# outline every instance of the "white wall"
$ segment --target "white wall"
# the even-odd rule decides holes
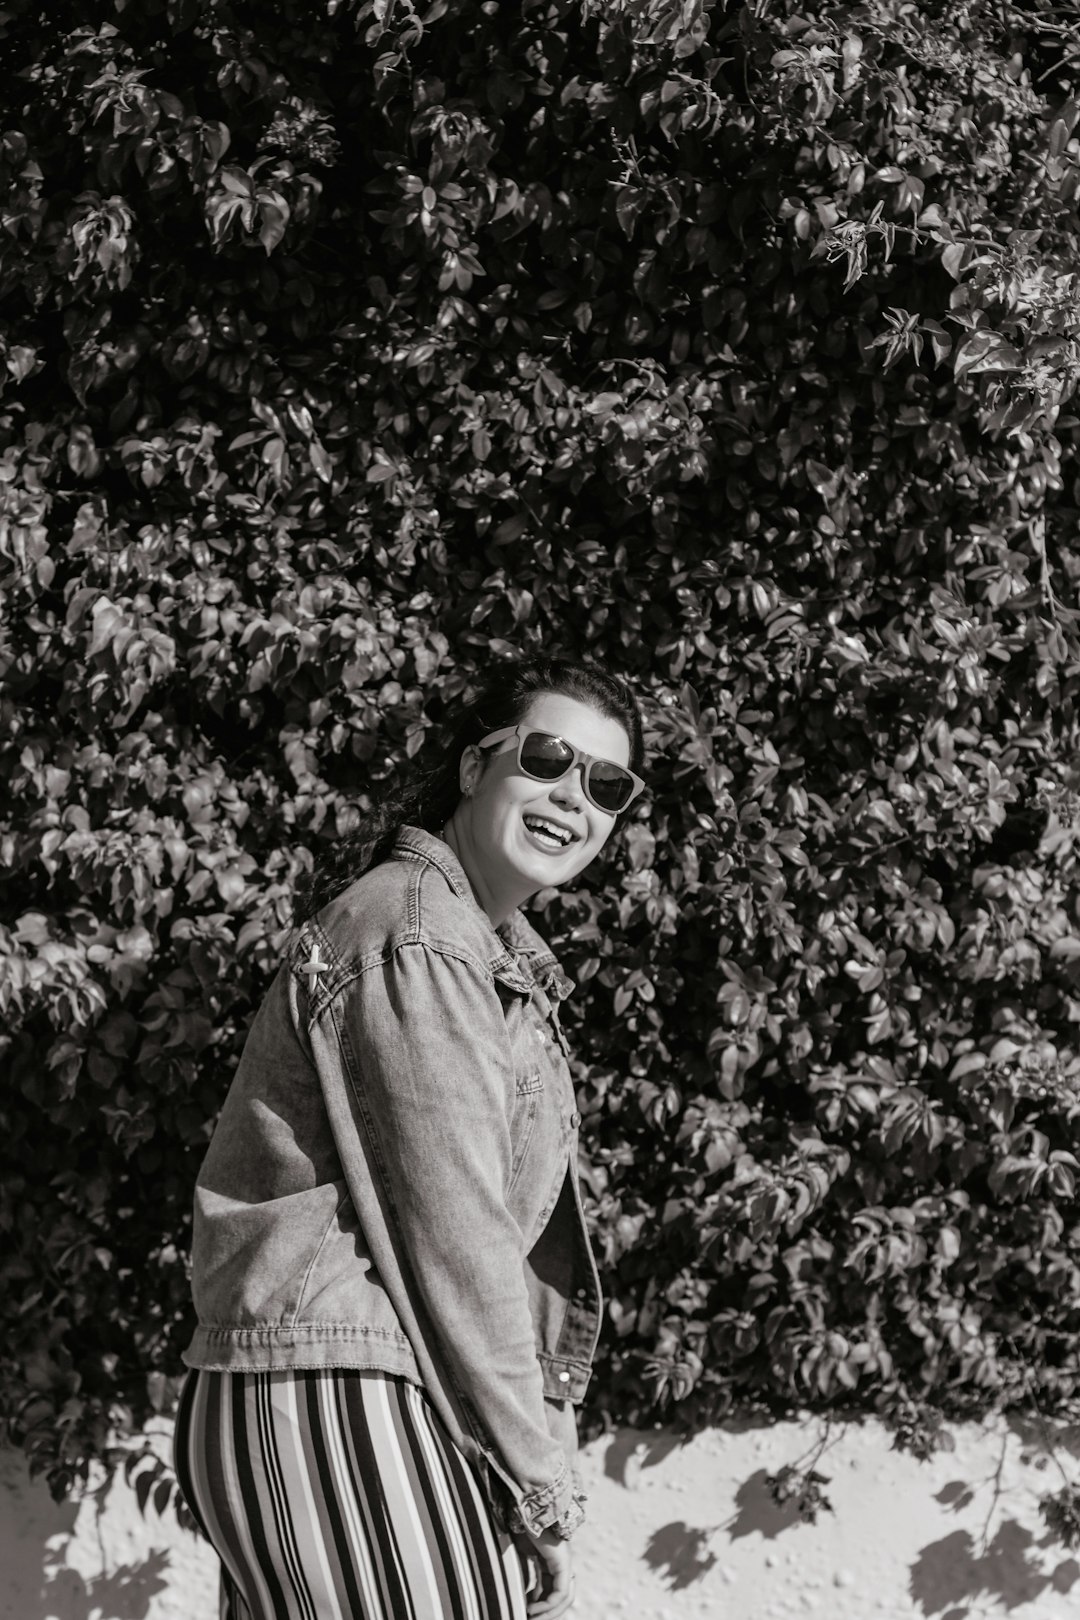
[[[923,1464],[890,1450],[889,1436],[876,1424],[836,1426],[820,1464],[835,1510],[806,1525],[774,1507],[763,1484],[765,1474],[799,1458],[821,1431],[816,1419],[805,1424],[730,1424],[680,1446],[666,1431],[620,1431],[585,1448],[589,1522],[576,1538],[579,1598],[575,1620],[783,1620],[814,1613],[826,1620],[908,1620],[1074,1620],[1080,1610],[1080,1560],[1047,1537],[1037,1498],[1063,1481],[1035,1426],[956,1427],[956,1449]],[[143,1519],[131,1490],[116,1481],[104,1495],[56,1507],[42,1483],[28,1481],[20,1457],[0,1455],[0,1620],[217,1620],[215,1558],[202,1543],[150,1509]],[[1061,1432],[1061,1457],[1070,1478],[1080,1479],[1080,1432]]]

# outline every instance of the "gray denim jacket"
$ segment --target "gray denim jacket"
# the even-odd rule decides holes
[[[570,1532],[582,1517],[572,1464],[575,1445],[574,1405],[583,1399],[599,1332],[602,1301],[582,1209],[576,1164],[579,1117],[556,1007],[571,984],[520,911],[497,930],[476,901],[457,857],[443,840],[418,828],[404,827],[390,855],[298,930],[252,1026],[196,1185],[192,1288],[199,1326],[184,1357],[189,1366],[230,1370],[333,1367],[381,1368],[423,1385],[457,1443],[478,1466],[502,1523]]]

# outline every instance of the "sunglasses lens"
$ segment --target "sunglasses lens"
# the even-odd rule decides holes
[[[604,810],[613,813],[622,809],[628,801],[633,787],[632,777],[622,768],[610,762],[596,761],[591,767],[588,780],[589,791],[596,804]]]
[[[535,778],[549,781],[558,779],[566,772],[573,758],[573,752],[561,739],[544,733],[534,732],[527,736],[521,745],[520,760],[521,767]]]

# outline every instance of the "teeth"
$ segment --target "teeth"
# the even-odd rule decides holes
[[[532,816],[525,818],[526,825],[536,833],[549,836],[565,847],[571,840],[571,834],[540,817]]]

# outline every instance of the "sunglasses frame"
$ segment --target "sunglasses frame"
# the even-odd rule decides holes
[[[582,776],[582,789],[589,802],[602,813],[615,816],[623,813],[645,789],[647,784],[627,767],[619,766],[615,762],[587,754],[558,734],[548,732],[541,728],[522,723],[516,726],[503,728],[488,734],[476,746],[481,749],[492,747],[511,738],[517,738],[517,765],[519,770],[530,779],[549,783],[561,780],[581,763],[585,766]],[[553,739],[570,750],[573,757],[558,777],[539,777],[524,767],[521,760],[523,744],[531,734]],[[590,790],[589,779],[593,764],[611,765],[624,772],[631,780],[632,786],[630,794],[624,805],[617,810],[599,804]]]

